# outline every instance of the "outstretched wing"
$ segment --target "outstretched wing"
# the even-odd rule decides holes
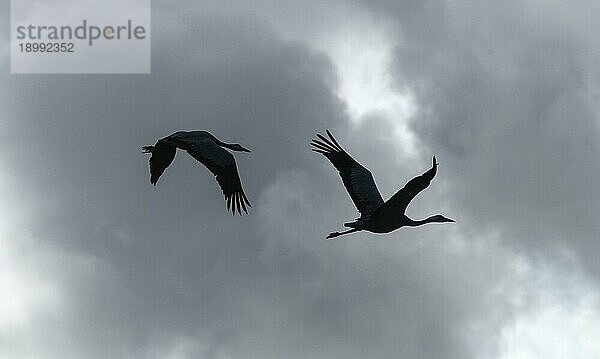
[[[151,184],[156,185],[159,178],[165,170],[172,162],[175,156],[177,147],[167,142],[158,141],[155,146],[143,146],[141,150],[145,153],[150,153],[152,154],[149,161],[150,173],[150,180]]]
[[[192,157],[200,162],[208,168],[216,177],[216,179],[222,190],[227,204],[227,209],[232,211],[232,215],[236,213],[242,214],[242,210],[247,214],[247,207],[251,207],[249,201],[244,193],[234,157],[231,153],[221,147],[209,138],[204,136],[195,138],[185,137],[178,138],[177,142],[182,144],[182,149],[186,150]]]
[[[432,162],[432,166],[429,170],[407,182],[405,186],[393,195],[386,203],[386,208],[394,209],[394,211],[401,211],[403,214],[409,204],[416,195],[429,186],[432,180],[435,176],[437,172],[437,168],[438,164],[434,155]]]
[[[338,143],[328,130],[326,130],[329,139],[317,133],[318,139],[313,139],[311,143],[313,151],[320,153],[327,157],[338,171],[345,187],[362,217],[366,217],[372,214],[384,202],[380,194],[370,171],[361,165],[348,154]]]

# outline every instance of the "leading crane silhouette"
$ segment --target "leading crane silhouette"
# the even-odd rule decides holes
[[[207,167],[214,175],[223,192],[229,210],[235,215],[236,211],[241,215],[241,209],[247,214],[247,208],[251,206],[243,190],[234,157],[227,149],[244,152],[252,152],[239,144],[230,144],[222,142],[210,133],[205,131],[179,131],[157,141],[154,146],[142,146],[142,152],[152,154],[149,161],[150,173],[150,181],[154,186],[162,174],[174,159],[177,148],[184,150],[195,159]]]
[[[414,220],[405,215],[405,211],[410,202],[418,193],[427,188],[436,174],[438,164],[434,155],[432,168],[411,180],[387,201],[383,200],[370,171],[355,160],[343,149],[328,130],[326,132],[329,138],[317,134],[318,139],[313,139],[311,143],[313,151],[323,154],[334,166],[338,171],[345,187],[358,210],[361,216],[353,222],[344,223],[345,227],[352,228],[346,231],[329,233],[327,240],[343,235],[364,230],[375,233],[388,233],[404,226],[418,226],[429,223],[440,222],[454,222],[454,220],[447,218],[442,215],[434,215],[422,220]]]

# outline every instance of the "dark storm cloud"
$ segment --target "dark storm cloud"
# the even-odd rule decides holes
[[[59,247],[97,257],[115,272],[107,283],[93,278],[87,283],[71,282],[74,299],[69,302],[72,328],[65,333],[74,338],[74,352],[86,356],[104,357],[124,354],[147,343],[151,336],[166,336],[180,332],[195,336],[204,330],[223,338],[240,336],[236,328],[242,323],[243,297],[266,269],[257,260],[264,244],[256,235],[251,218],[229,218],[212,175],[185,156],[179,156],[156,189],[148,184],[147,160],[138,147],[178,129],[206,129],[214,131],[223,140],[243,143],[253,150],[253,156],[238,156],[238,165],[251,199],[257,201],[261,189],[278,170],[293,167],[307,167],[310,156],[306,143],[315,128],[334,126],[342,119],[342,106],[330,95],[331,69],[325,60],[299,45],[281,43],[261,25],[253,21],[183,17],[182,23],[157,20],[157,28],[168,27],[171,31],[156,34],[153,76],[118,76],[10,77],[10,110],[19,121],[10,121],[8,132],[28,135],[15,137],[9,147],[18,148],[21,158],[9,160],[9,165],[29,187],[33,187],[56,204],[57,210],[33,224],[35,234]],[[84,322],[93,323],[86,331]]]
[[[398,86],[414,91],[419,110],[412,123],[413,128],[424,145],[449,157],[448,170],[452,172],[451,189],[456,204],[466,209],[473,225],[497,227],[505,233],[506,240],[535,252],[550,254],[556,249],[574,251],[594,273],[600,274],[594,255],[599,249],[597,240],[598,222],[595,218],[599,203],[598,122],[599,99],[598,94],[600,74],[597,69],[600,51],[600,44],[597,40],[599,7],[593,0],[562,3],[539,1],[518,1],[477,3],[433,1],[368,2],[370,7],[397,20],[399,42],[395,52],[394,70]]]
[[[390,124],[376,117],[349,130],[344,105],[333,95],[336,84],[335,68],[324,55],[312,52],[306,44],[282,41],[257,15],[229,17],[190,13],[189,9],[172,9],[154,2],[152,75],[6,76],[0,89],[7,92],[3,127],[2,164],[36,199],[24,204],[43,212],[31,217],[27,232],[40,241],[39,252],[53,258],[47,270],[58,281],[64,303],[60,312],[43,312],[33,318],[34,329],[2,335],[8,352],[27,353],[42,357],[163,357],[175,353],[182,357],[338,358],[390,357],[461,358],[478,356],[472,341],[486,345],[486,340],[511,314],[504,298],[493,291],[511,289],[511,269],[503,267],[508,253],[490,244],[495,254],[491,256],[479,247],[488,245],[485,231],[468,231],[470,243],[467,250],[459,229],[439,225],[380,237],[365,235],[332,243],[321,240],[327,232],[356,214],[331,165],[308,150],[308,142],[315,131],[330,127],[355,156],[370,166],[388,195],[430,164],[427,158],[418,169],[397,164],[392,141],[384,141]],[[148,183],[147,162],[139,147],[178,129],[207,129],[225,141],[238,142],[251,149],[253,153],[235,155],[246,190],[254,206],[250,217],[229,217],[213,176],[181,152],[155,188]],[[445,157],[439,176],[457,176],[456,169],[470,169],[460,159],[469,149],[456,128],[442,129],[437,116],[424,118],[435,131],[417,130],[424,143]],[[447,207],[471,215],[475,205],[457,200],[456,208],[444,204],[441,188],[447,181],[437,178],[430,193],[424,193],[411,211],[418,217]],[[410,79],[424,84],[418,98],[439,113],[426,61],[421,72],[413,69]],[[366,138],[382,139],[375,148]],[[457,199],[463,195],[453,179]],[[472,137],[480,137],[483,130],[475,128]]]

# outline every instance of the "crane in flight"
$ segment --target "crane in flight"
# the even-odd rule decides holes
[[[431,216],[422,220],[414,220],[408,217],[405,213],[407,207],[411,201],[418,193],[427,188],[436,174],[438,164],[434,155],[432,162],[432,167],[423,174],[412,179],[401,189],[385,202],[382,197],[369,170],[360,164],[343,149],[327,129],[327,137],[317,133],[317,138],[312,140],[312,150],[325,156],[339,172],[342,181],[352,200],[360,213],[360,217],[353,222],[343,224],[350,229],[343,232],[333,232],[328,235],[326,239],[332,239],[342,235],[360,231],[367,231],[375,233],[388,233],[405,226],[418,226],[429,223],[442,222],[455,222],[454,220],[447,218],[440,214]]]
[[[142,146],[142,152],[151,154],[149,162],[151,184],[156,185],[159,178],[175,157],[177,148],[184,150],[191,156],[209,169],[214,175],[223,192],[227,205],[227,209],[231,211],[233,215],[237,213],[242,214],[241,209],[247,214],[247,208],[251,206],[243,190],[234,156],[224,148],[235,151],[252,152],[239,144],[231,144],[222,142],[210,133],[205,131],[178,131],[164,138],[158,140],[154,146]]]

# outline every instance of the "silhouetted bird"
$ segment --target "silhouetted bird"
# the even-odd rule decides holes
[[[153,154],[149,160],[150,172],[150,182],[155,185],[161,175],[174,159],[177,148],[184,150],[195,159],[204,165],[214,174],[227,202],[227,208],[235,215],[236,211],[241,215],[241,209],[248,214],[247,207],[251,206],[243,190],[240,178],[238,173],[234,156],[224,148],[236,151],[251,152],[239,144],[232,144],[224,143],[208,132],[204,131],[193,131],[189,132],[179,131],[157,141],[154,146],[142,146],[142,152]]]
[[[334,166],[338,170],[344,185],[361,215],[355,222],[345,223],[344,226],[352,229],[342,232],[333,232],[328,235],[327,240],[342,235],[364,230],[375,233],[388,233],[404,226],[419,226],[427,223],[438,222],[455,222],[441,215],[434,215],[422,220],[413,220],[406,216],[405,211],[411,200],[420,192],[429,186],[436,173],[438,164],[434,155],[432,168],[423,174],[412,179],[386,202],[383,201],[370,171],[355,160],[342,148],[328,130],[327,133],[329,139],[317,133],[318,139],[313,139],[311,143],[314,151],[322,154],[329,159]]]

